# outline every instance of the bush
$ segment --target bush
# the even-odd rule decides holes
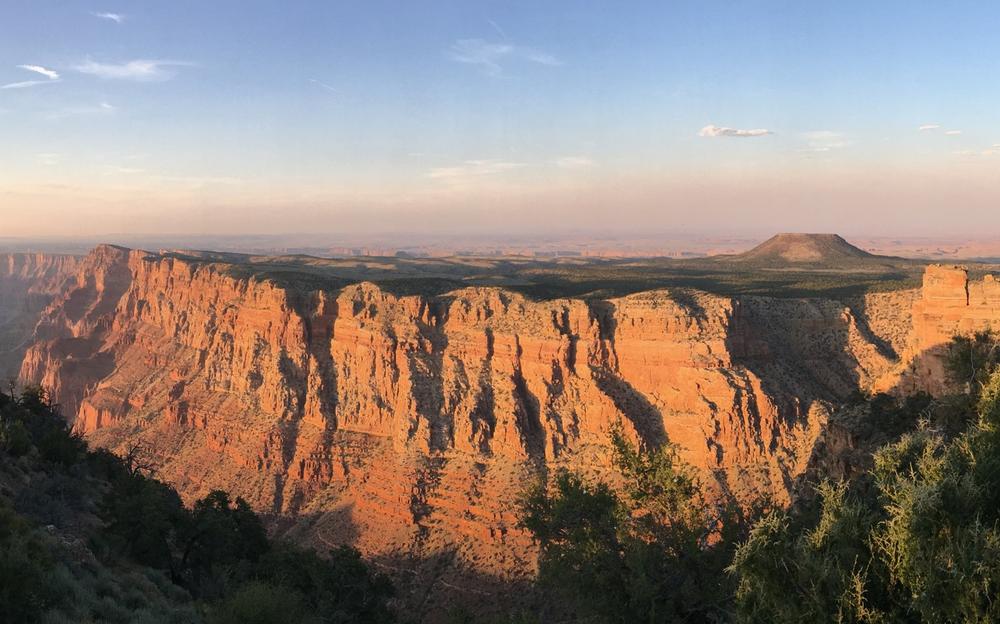
[[[5,424],[0,432],[0,443],[6,452],[12,456],[17,457],[27,454],[32,449],[32,444],[30,435],[26,427],[19,421],[12,421]]]
[[[680,461],[673,446],[667,445],[647,451],[634,448],[617,429],[613,434],[614,460],[624,482],[621,493],[605,483],[589,483],[577,475],[561,470],[551,485],[543,482],[529,491],[522,503],[522,523],[540,544],[540,581],[568,598],[584,612],[606,622],[666,621],[711,622],[725,617],[726,606],[732,593],[731,580],[723,571],[730,560],[733,539],[730,533],[738,530],[742,522],[726,507],[715,508],[704,500],[698,483],[690,469]]]
[[[922,428],[877,451],[873,471],[852,483],[853,491],[845,484],[821,486],[818,511],[776,512],[754,528],[749,539],[737,551],[731,570],[738,580],[737,603],[742,622],[772,622],[833,621],[840,622],[1000,622],[1000,496],[1000,430],[985,418],[952,439],[936,429]]]
[[[356,549],[344,546],[330,551],[327,559],[312,551],[284,542],[277,542],[260,560],[254,571],[256,578],[276,586],[286,587],[304,597],[311,610],[322,615],[322,622],[339,623],[353,622],[375,624],[395,621],[387,603],[394,593],[393,586],[387,577],[374,571],[365,563]]]
[[[49,573],[52,566],[52,558],[48,546],[43,538],[30,529],[29,525],[5,506],[0,505],[0,622],[7,624],[32,624],[38,621],[45,610],[57,603],[60,596],[59,587],[50,582]]]
[[[1000,363],[1000,335],[990,330],[977,332],[971,336],[958,335],[953,338],[949,346],[949,352],[945,363],[947,370],[953,381],[966,385],[971,392],[977,393],[987,381],[991,373]]]
[[[320,621],[315,618],[307,620],[302,597],[299,593],[286,587],[279,587],[258,581],[251,581],[239,589],[235,593],[212,608],[209,620],[210,624],[299,624],[309,621]]]

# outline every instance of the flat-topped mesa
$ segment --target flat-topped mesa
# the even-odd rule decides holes
[[[847,260],[855,262],[880,258],[853,245],[838,235],[825,233],[782,233],[774,236],[747,252],[733,256],[735,260],[746,262],[812,263],[821,264]]]

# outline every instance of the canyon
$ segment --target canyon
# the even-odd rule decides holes
[[[973,279],[964,267],[928,265],[919,286],[814,297],[718,294],[690,288],[658,288],[617,295],[533,297],[508,287],[480,283],[416,293],[358,274],[295,273],[310,259],[288,259],[259,266],[236,254],[152,252],[102,245],[85,256],[0,255],[0,365],[18,367],[21,381],[43,385],[89,443],[119,452],[139,448],[156,466],[156,474],[191,501],[219,487],[241,496],[272,519],[276,531],[320,549],[348,542],[396,577],[406,604],[417,614],[436,613],[454,601],[485,600],[530,578],[535,566],[534,545],[518,523],[515,503],[528,483],[560,467],[605,478],[612,473],[608,434],[615,425],[642,445],[674,443],[714,496],[745,502],[764,496],[786,504],[811,461],[833,411],[856,392],[944,391],[942,352],[951,336],[1000,324],[1000,286],[991,275]],[[796,238],[791,252],[771,241],[766,256],[816,260],[812,239]],[[843,240],[821,239],[823,250]],[[860,263],[873,257],[845,252]]]

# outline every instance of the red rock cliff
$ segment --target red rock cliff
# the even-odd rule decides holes
[[[933,265],[926,269],[920,296],[913,304],[911,337],[901,365],[895,375],[891,375],[879,385],[903,393],[923,389],[935,394],[945,391],[948,387],[944,367],[944,357],[947,343],[957,334],[965,335],[990,328],[1000,330],[1000,284],[993,275],[986,275],[980,280],[970,280],[966,267]]]
[[[61,292],[66,279],[73,274],[79,258],[67,255],[41,254],[0,254],[0,377],[16,376],[26,349],[30,343],[34,327],[42,311],[57,293]]]
[[[609,469],[608,428],[620,421],[632,436],[653,444],[670,439],[716,488],[744,495],[765,492],[783,500],[793,479],[802,472],[825,421],[828,404],[872,383],[896,364],[896,353],[872,311],[889,304],[879,299],[852,308],[833,301],[733,298],[660,290],[604,301],[566,299],[538,302],[498,288],[467,288],[436,297],[396,296],[366,282],[331,291],[283,287],[272,281],[242,276],[230,265],[102,246],[85,259],[63,293],[47,309],[21,370],[24,378],[48,385],[93,443],[114,448],[142,440],[161,464],[158,473],[191,500],[219,486],[248,499],[259,509],[298,517],[293,534],[318,544],[350,541],[374,558],[402,552],[430,558],[444,552],[475,569],[501,578],[531,570],[532,545],[516,525],[513,501],[539,467],[569,466],[595,474]]]

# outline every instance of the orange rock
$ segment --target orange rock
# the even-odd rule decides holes
[[[938,344],[957,328],[968,329],[997,318],[1000,289],[992,279],[967,288],[963,275],[947,269],[929,269],[923,292],[871,295],[851,306],[830,300],[727,297],[659,290],[603,301],[568,299],[537,301],[497,288],[465,288],[438,297],[396,296],[368,282],[333,290],[298,291],[267,280],[237,276],[230,264],[102,246],[79,263],[75,276],[47,308],[21,370],[26,379],[47,384],[91,443],[118,449],[140,439],[155,455],[159,476],[175,485],[187,501],[223,487],[261,510],[300,517],[293,536],[318,546],[351,541],[369,555],[408,553],[426,556],[449,549],[484,571],[507,577],[534,570],[534,545],[517,524],[515,500],[542,468],[570,467],[593,477],[612,477],[608,435],[619,422],[631,439],[654,445],[670,439],[713,489],[746,498],[764,494],[787,501],[789,484],[804,471],[831,405],[857,391],[899,377],[899,350]]]

